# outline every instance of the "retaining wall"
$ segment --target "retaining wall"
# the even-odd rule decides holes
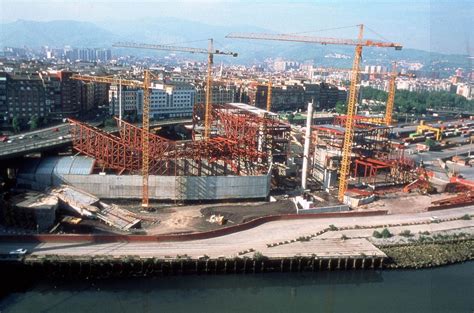
[[[242,176],[157,176],[153,175],[149,176],[149,198],[159,200],[207,200],[244,199],[262,199],[268,196],[270,189],[271,175]],[[57,186],[63,184],[71,185],[101,198],[130,199],[142,199],[142,177],[138,175],[103,175],[93,174],[89,175],[77,174],[70,174],[54,175],[54,179],[51,179],[51,172],[44,175],[31,178],[21,178],[21,185],[27,188],[39,190],[52,186]],[[46,179],[42,176],[50,177]]]

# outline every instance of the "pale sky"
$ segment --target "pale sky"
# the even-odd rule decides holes
[[[256,26],[279,32],[302,32],[363,23],[388,40],[401,43],[407,48],[413,48],[436,52],[467,54],[474,55],[474,0],[333,0],[293,1],[289,0],[267,1],[233,0],[183,1],[141,0],[137,1],[127,0],[0,0],[0,20],[4,23],[21,19],[41,21],[60,20],[75,20],[92,22],[100,26],[101,21],[120,20],[134,20],[142,18],[175,17],[216,25],[245,25]],[[328,33],[322,32],[317,35],[326,36],[355,37],[356,33],[352,30]],[[368,31],[366,37],[381,39],[376,35]]]

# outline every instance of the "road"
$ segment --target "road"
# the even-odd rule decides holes
[[[470,151],[474,152],[474,144],[469,144],[450,148],[440,151],[430,151],[414,154],[405,155],[411,158],[417,162],[424,161],[422,162],[433,161],[439,159],[443,159],[450,158],[457,155],[467,155]]]
[[[5,158],[9,158],[50,149],[66,146],[71,143],[71,136],[69,133],[69,125],[65,123],[30,132],[26,132],[21,134],[10,136],[8,142],[0,142],[0,159]]]
[[[0,142],[0,159],[6,159],[33,153],[65,147],[72,144],[72,138],[69,132],[69,123],[63,123],[54,126],[35,131],[22,133],[17,135],[9,136],[9,140],[5,142]],[[158,121],[150,123],[150,127],[155,127],[191,123],[192,119],[175,119],[169,120]],[[105,131],[112,133],[119,130],[115,127],[105,129]],[[91,125],[97,126],[98,122]]]
[[[210,239],[179,242],[161,242],[151,243],[121,242],[100,244],[88,242],[60,243],[38,243],[0,242],[0,254],[19,248],[27,248],[34,255],[49,255],[88,256],[94,255],[115,256],[138,255],[142,257],[174,257],[185,254],[195,258],[205,255],[216,258],[220,256],[233,257],[245,250],[253,249],[267,255],[274,255],[278,250],[285,256],[285,244],[277,249],[267,247],[267,244],[293,240],[299,237],[313,235],[333,224],[338,228],[358,225],[363,227],[368,226],[422,222],[429,222],[434,215],[439,219],[452,218],[458,218],[466,214],[472,215],[474,211],[474,206],[445,210],[434,212],[425,212],[421,213],[364,217],[347,217],[327,219],[301,220],[290,220],[267,223],[255,228],[244,231]],[[338,255],[343,253],[347,254],[348,246],[342,246],[340,251],[334,250],[334,245],[330,245],[324,248],[324,242],[314,242],[329,237],[331,232],[314,237],[305,248],[305,242],[290,243],[287,248],[294,253],[307,254],[311,255],[316,252],[314,245],[318,246],[317,253],[323,253],[330,251]],[[474,229],[474,220],[470,219],[420,225],[398,226],[404,229],[410,229],[414,233],[425,230],[430,231],[454,229]],[[363,229],[353,235],[357,238],[364,237],[370,237],[374,229],[368,231]],[[335,236],[340,243],[341,234]]]

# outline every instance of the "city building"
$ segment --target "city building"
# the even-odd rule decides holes
[[[304,83],[300,84],[277,86],[272,86],[272,111],[290,111],[305,110],[309,101],[314,100],[316,108],[319,110],[329,110],[335,108],[337,102],[340,101],[345,102],[347,97],[347,93],[345,89],[340,88],[336,86],[325,83]],[[267,100],[268,87],[264,85],[257,85],[255,96],[255,106],[262,108],[266,108]]]
[[[8,111],[7,92],[7,73],[3,72],[0,72],[0,123],[7,120],[8,118]]]
[[[195,100],[196,91],[193,85],[186,83],[177,83],[171,84],[153,83],[150,95],[150,118],[158,119],[188,117],[192,116]],[[143,102],[143,91],[139,89],[129,89],[122,87],[122,115],[132,114],[136,113],[138,116],[142,116]],[[118,87],[113,85],[109,91],[109,109],[111,114],[119,116],[119,106]]]
[[[224,85],[215,83],[212,85],[211,98],[211,103],[216,104],[221,104],[230,103],[235,101],[235,97],[237,90],[236,86],[232,85]],[[206,99],[206,89],[205,85],[201,84],[197,84],[195,88],[196,88],[196,98],[195,103],[200,104],[205,103]]]
[[[474,89],[473,85],[467,84],[458,84],[456,88],[456,94],[464,97],[468,99],[468,100],[472,100],[474,97]]]
[[[273,67],[274,71],[280,72],[284,72],[290,70],[294,70],[299,69],[300,65],[300,63],[295,61],[277,60],[275,60],[273,64]]]
[[[13,75],[7,74],[6,94],[8,118],[12,119],[16,117],[29,120],[32,116],[43,117],[49,115],[52,107],[46,105],[45,96],[45,91],[43,86],[43,82],[40,76],[37,74],[25,75],[27,74]]]
[[[71,61],[78,61],[99,62],[106,62],[112,60],[112,54],[110,49],[94,48],[65,48],[64,50],[63,57]]]
[[[66,71],[62,70],[55,73],[60,80],[61,84],[61,98],[60,107],[56,106],[55,113],[60,115],[60,117],[75,116],[79,115],[83,108],[82,103],[83,100],[82,95],[82,87],[83,83],[80,81],[71,79],[71,77],[74,73],[70,71]]]
[[[107,104],[108,86],[94,83],[86,83],[76,80],[71,79],[73,71],[37,71],[32,73],[24,72],[12,73],[0,72],[0,120],[7,123],[15,117],[17,117],[27,120],[34,116],[41,118],[54,119],[58,120],[67,117],[77,117],[100,105]]]

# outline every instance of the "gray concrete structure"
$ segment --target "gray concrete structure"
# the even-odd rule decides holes
[[[22,167],[17,176],[17,182],[20,187],[37,190],[42,190],[51,186],[68,185],[75,187],[101,198],[118,199],[140,199],[142,195],[142,176],[135,175],[92,174],[94,159],[82,156],[73,157],[55,157],[31,160]],[[164,200],[212,200],[235,199],[253,199],[266,198],[270,190],[271,176],[269,172],[265,175],[242,176],[149,176],[149,199]]]
[[[149,176],[149,195],[150,199],[164,200],[214,200],[231,199],[254,198],[266,198],[270,189],[270,175],[261,175],[259,176],[178,176]],[[134,198],[139,200],[142,196],[142,177],[138,175],[67,175],[63,175],[64,183],[71,185],[93,194],[100,198],[120,198],[129,199]]]

